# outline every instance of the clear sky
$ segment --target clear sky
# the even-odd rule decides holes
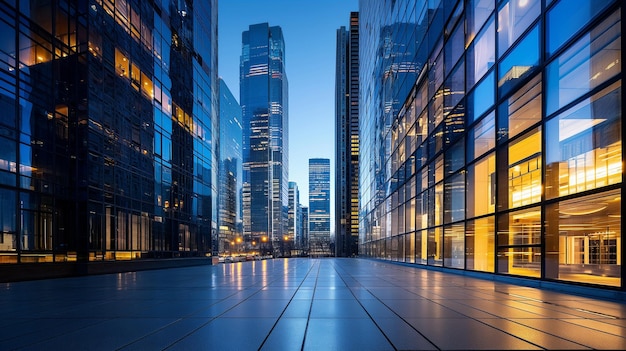
[[[329,158],[331,162],[331,221],[334,204],[334,108],[336,41],[336,31],[342,26],[349,27],[349,16],[351,11],[358,11],[358,0],[218,0],[218,68],[219,74],[239,102],[239,66],[241,50],[241,34],[248,29],[249,25],[266,22],[271,26],[281,26],[285,40],[286,72],[289,85],[289,180],[297,182],[300,192],[300,201],[303,206],[308,206],[308,158]]]

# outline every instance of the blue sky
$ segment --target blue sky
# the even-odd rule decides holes
[[[334,102],[336,30],[343,26],[348,27],[350,11],[358,11],[358,0],[219,0],[218,5],[218,72],[239,102],[239,63],[241,51],[241,34],[252,24],[267,22],[271,26],[278,26],[282,28],[285,41],[286,69],[289,85],[289,179],[297,183],[300,190],[300,201],[304,206],[308,206],[308,158],[329,158],[331,162],[331,194],[334,186]],[[331,195],[331,210],[335,198]]]

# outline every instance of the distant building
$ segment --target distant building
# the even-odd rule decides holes
[[[286,244],[289,245],[288,249],[292,250],[297,248],[296,242],[298,238],[302,235],[301,230],[301,213],[299,199],[299,192],[298,187],[296,182],[289,182],[289,196],[288,221],[288,228]]]
[[[328,256],[335,254],[330,251],[331,247],[330,226],[330,159],[314,158],[309,160],[309,253],[313,256]]]
[[[145,2],[127,1],[59,2],[17,1],[2,2],[0,61],[0,199],[0,264],[59,262],[63,263],[131,260],[147,258],[206,256],[212,253],[212,237],[217,234],[218,109],[217,44],[217,1],[196,2],[192,8],[184,1]],[[59,266],[40,265],[52,275],[65,270]]]
[[[359,255],[422,265],[528,278],[555,283],[592,286],[625,291],[623,254],[626,241],[622,239],[624,176],[623,118],[624,110],[622,31],[623,1],[564,0],[492,1],[389,1],[363,0],[359,2],[360,29],[360,220]]]
[[[218,233],[219,253],[225,253],[229,254],[238,250],[237,239],[242,240],[240,211],[241,213],[242,169],[242,127],[241,123],[242,117],[241,107],[224,81],[220,78],[220,158],[219,181],[220,186],[219,197],[219,229]]]
[[[350,25],[349,30],[342,26],[337,32],[335,95],[336,146],[335,165],[335,255],[341,257],[358,256],[359,214],[359,57],[359,21],[358,12],[351,12],[350,17]]]
[[[308,253],[309,249],[309,208],[305,206],[301,206],[301,232],[302,234],[298,241],[298,244],[303,253]]]
[[[243,113],[243,172],[243,225],[245,245],[248,249],[283,254],[280,250],[287,234],[288,190],[288,85],[285,62],[285,45],[281,28],[277,26],[270,27],[266,22],[249,26],[249,31],[243,31],[240,79],[240,101]]]

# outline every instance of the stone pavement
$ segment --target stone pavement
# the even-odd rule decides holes
[[[626,303],[603,298],[583,296],[440,271],[365,259],[298,258],[257,261],[101,275],[0,284],[0,350],[318,350],[442,350],[463,349],[626,349]]]

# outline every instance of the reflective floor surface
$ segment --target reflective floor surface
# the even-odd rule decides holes
[[[573,349],[626,349],[626,303],[579,296],[442,272],[365,259],[301,259],[267,260],[94,276],[0,284],[0,350],[273,350],[332,350]]]

